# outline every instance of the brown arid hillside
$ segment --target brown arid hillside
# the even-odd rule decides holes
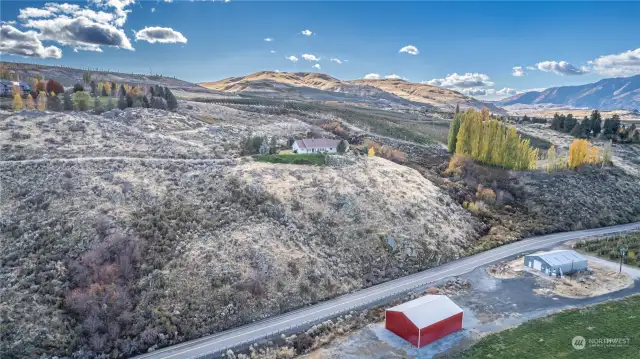
[[[296,86],[303,86],[310,87],[322,90],[333,90],[341,84],[341,81],[329,75],[320,73],[300,72],[292,73],[286,72],[262,71],[242,77],[233,77],[214,82],[206,82],[200,83],[201,86],[216,90],[231,92],[237,92],[241,91],[246,82],[262,80],[270,80]]]
[[[199,337],[455,259],[474,245],[484,226],[442,190],[413,169],[376,157],[352,156],[342,165],[321,167],[260,163],[238,156],[239,143],[247,134],[279,135],[286,144],[286,136],[297,136],[314,127],[294,118],[248,112],[215,105],[182,103],[178,113],[149,109],[112,110],[100,115],[85,113],[0,112],[3,146],[0,160],[2,264],[0,271],[3,358],[48,357],[128,357],[155,348]]]
[[[490,103],[480,101],[456,91],[427,84],[415,83],[397,79],[362,79],[358,80],[349,81],[349,83],[358,84],[364,84],[376,87],[383,90],[397,95],[408,100],[427,104],[435,106],[444,110],[454,111],[456,106],[459,105],[462,111],[470,108],[481,109],[485,107],[494,113],[505,113],[502,109]]]
[[[461,109],[473,108],[478,109],[486,107],[495,113],[504,114],[504,110],[490,103],[483,102],[467,96],[455,91],[430,85],[390,79],[342,81],[326,74],[319,73],[299,72],[294,73],[286,72],[263,71],[241,77],[235,77],[213,82],[204,82],[199,85],[214,90],[235,93],[240,93],[256,91],[256,85],[260,84],[263,92],[278,91],[278,84],[283,84],[299,88],[310,88],[329,92],[353,94],[361,97],[380,96],[380,92],[393,95],[418,105],[426,105],[440,111],[453,112],[458,104]]]

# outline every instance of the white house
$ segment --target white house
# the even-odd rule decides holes
[[[337,152],[338,145],[341,141],[339,140],[321,138],[319,139],[310,139],[296,140],[292,146],[292,150],[299,154],[318,153],[333,153]]]

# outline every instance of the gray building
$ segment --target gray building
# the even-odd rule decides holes
[[[524,265],[528,267],[542,272],[548,275],[563,275],[578,271],[582,271],[587,270],[587,260],[580,254],[573,250],[557,250],[553,251],[525,255],[524,260]]]

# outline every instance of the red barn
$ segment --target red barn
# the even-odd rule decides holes
[[[462,325],[463,313],[462,309],[446,296],[440,295],[427,295],[391,308],[387,309],[385,315],[385,328],[401,337],[417,347],[420,348],[459,330],[462,329]]]

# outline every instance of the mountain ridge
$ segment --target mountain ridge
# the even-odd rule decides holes
[[[340,80],[327,74],[311,72],[287,72],[261,71],[244,76],[227,78],[217,81],[199,83],[199,85],[209,89],[226,92],[254,94],[261,91],[271,93],[284,90],[278,84],[292,86],[286,89],[291,92],[297,90],[303,92],[302,88],[309,88],[334,93],[348,94],[351,101],[357,101],[356,97],[365,98],[378,98],[386,101],[403,104],[407,100],[415,105],[432,107],[441,111],[453,112],[457,104],[462,109],[472,108],[479,109],[486,107],[495,113],[506,113],[503,109],[496,105],[478,100],[456,91],[425,84],[409,82],[401,79],[375,79]],[[265,88],[270,84],[271,88]],[[311,99],[318,100],[312,96]]]
[[[518,104],[552,104],[565,105],[579,108],[583,107],[602,110],[640,110],[640,75],[636,75],[629,77],[622,77],[602,79],[596,82],[582,85],[553,87],[542,91],[531,91],[523,93],[501,100],[497,102],[500,106],[506,106]]]

